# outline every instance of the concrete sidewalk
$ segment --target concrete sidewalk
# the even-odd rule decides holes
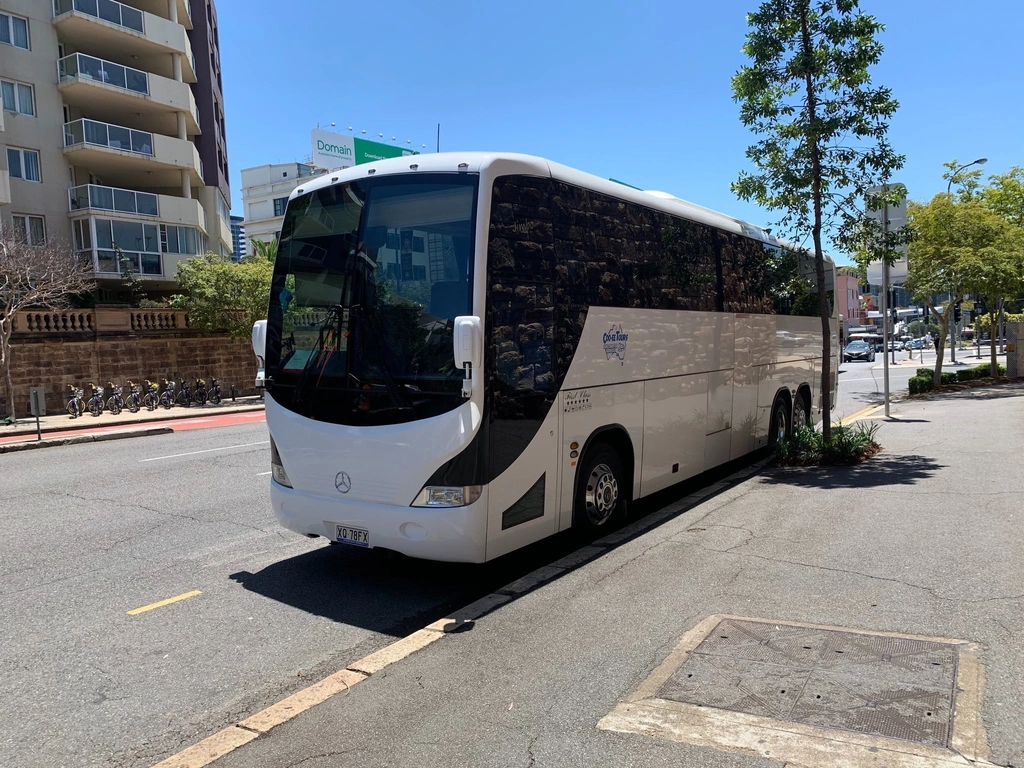
[[[105,410],[95,418],[87,411],[80,417],[72,418],[66,413],[48,415],[40,418],[40,427],[44,436],[67,431],[76,431],[99,427],[123,426],[128,427],[146,423],[259,410],[264,409],[264,400],[258,396],[244,396],[232,401],[229,397],[217,405],[208,404],[201,406],[194,405],[188,408],[177,406],[168,409],[158,408],[150,412],[144,408],[133,414],[126,409],[116,416]],[[15,425],[4,425],[0,419],[0,438],[19,436],[35,437],[37,430],[35,417],[22,414]]]
[[[223,768],[450,765],[455,766],[752,766],[789,765],[854,766],[969,765],[957,751],[931,746],[934,759],[916,762],[901,751],[911,740],[890,739],[881,745],[845,731],[855,750],[818,761],[774,750],[781,735],[806,748],[815,730],[780,719],[759,739],[753,717],[706,706],[732,723],[717,733],[665,716],[650,716],[629,733],[607,718],[663,665],[685,634],[718,614],[964,641],[956,681],[956,724],[977,710],[970,753],[1002,766],[1024,763],[1024,535],[1021,524],[1024,477],[1012,460],[1024,451],[1024,391],[981,387],[946,397],[901,403],[899,421],[880,422],[881,454],[858,468],[747,470],[748,478],[707,489],[642,519],[496,595],[496,609],[394,664],[333,682],[337,695],[272,729],[252,721],[234,730],[239,747],[214,763]],[[902,668],[915,674],[944,667],[936,662]],[[755,699],[780,693],[770,679]],[[860,681],[854,679],[842,693],[854,697]],[[708,746],[711,737],[721,737],[729,746]],[[959,737],[949,742],[968,755]],[[889,690],[904,685],[887,679]]]

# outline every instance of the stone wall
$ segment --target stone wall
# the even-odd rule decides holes
[[[49,413],[64,412],[68,384],[83,388],[91,382],[106,386],[108,380],[123,386],[129,379],[134,381],[171,379],[180,382],[185,378],[217,376],[225,398],[230,396],[232,384],[237,394],[257,394],[254,384],[256,364],[249,339],[232,340],[225,334],[205,334],[188,327],[187,318],[179,313],[129,314],[128,310],[90,310],[77,313],[73,323],[62,313],[18,318],[12,340],[12,374],[17,417],[23,418],[28,414],[29,388],[37,385],[46,387],[46,405]],[[6,395],[0,375],[0,414],[6,413]]]

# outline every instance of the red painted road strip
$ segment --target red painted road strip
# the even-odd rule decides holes
[[[228,426],[265,421],[265,411],[249,411],[240,413],[216,414],[201,417],[142,422],[128,422],[121,424],[55,432],[43,432],[44,439],[52,439],[109,432],[156,427],[170,427],[174,432],[198,429]],[[21,435],[0,437],[0,445],[19,442],[32,442],[36,440],[35,435]]]

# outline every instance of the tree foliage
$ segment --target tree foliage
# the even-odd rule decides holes
[[[887,139],[888,121],[899,106],[888,88],[872,86],[869,69],[880,60],[883,48],[877,37],[884,27],[873,17],[860,13],[857,0],[766,0],[747,18],[750,27],[743,50],[750,60],[732,79],[733,96],[740,104],[741,121],[761,138],[745,152],[756,171],[741,173],[731,189],[741,198],[782,213],[778,226],[797,242],[812,240],[818,286],[824,286],[823,230],[830,230],[834,241],[852,251],[863,241],[870,224],[860,209],[867,190],[902,166],[904,158],[893,151]],[[823,336],[822,394],[824,440],[830,440],[831,329],[829,304],[823,290],[817,291]]]
[[[191,324],[195,327],[210,331],[226,330],[235,338],[249,338],[254,322],[266,317],[273,269],[273,263],[259,256],[248,257],[235,263],[212,252],[178,263],[177,281],[182,293],[172,296],[172,306],[188,310]]]
[[[256,258],[271,262],[275,260],[278,248],[278,239],[274,238],[273,240],[269,241],[254,239],[250,241],[251,249],[252,252],[249,258]]]
[[[60,309],[66,307],[71,296],[91,290],[94,284],[91,278],[92,267],[78,259],[71,248],[52,240],[41,246],[28,245],[9,228],[0,228],[0,367],[4,375],[7,416],[13,420],[16,416],[11,372],[12,362],[11,340],[15,314],[26,309]]]
[[[937,386],[940,381],[945,339],[948,334],[952,305],[959,303],[971,291],[985,298],[989,308],[1001,306],[1004,297],[1017,295],[1024,287],[1024,252],[1021,235],[1024,231],[1014,227],[1004,218],[988,209],[976,198],[958,200],[952,194],[940,193],[926,205],[911,203],[907,208],[914,236],[910,246],[909,273],[905,287],[919,300],[938,313],[941,330],[934,377]],[[948,296],[945,305],[935,299],[942,295]]]
[[[1005,173],[989,176],[989,183],[978,192],[980,200],[985,207],[1001,216],[1013,225],[1020,228],[1024,228],[1024,167],[1015,166]]]

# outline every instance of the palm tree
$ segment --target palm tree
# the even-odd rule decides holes
[[[260,259],[272,262],[275,260],[278,248],[278,240],[276,237],[269,241],[265,241],[254,238],[250,241],[250,253],[248,258],[256,259]]]

